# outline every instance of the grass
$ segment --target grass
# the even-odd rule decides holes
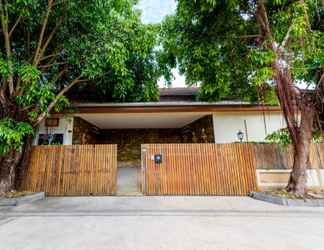
[[[33,193],[29,191],[12,191],[2,194],[0,194],[0,197],[7,198],[17,198],[22,197]]]
[[[317,191],[312,190],[308,190],[308,193],[305,195],[304,196],[298,195],[288,192],[284,189],[279,189],[281,190],[277,190],[265,191],[266,194],[274,196],[278,196],[283,198],[292,199],[304,199],[302,200],[309,199],[324,199],[324,194]]]

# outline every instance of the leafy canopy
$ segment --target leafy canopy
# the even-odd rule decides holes
[[[163,49],[160,56],[160,63],[168,65],[163,68],[167,71],[178,64],[181,72],[185,74],[188,84],[201,83],[200,99],[212,101],[237,97],[254,101],[263,98],[266,103],[277,103],[274,91],[273,73],[271,64],[277,57],[268,46],[269,45],[260,31],[257,19],[257,8],[261,2],[265,4],[273,38],[277,46],[283,45],[282,58],[281,62],[289,65],[296,83],[305,82],[314,88],[320,77],[320,72],[323,67],[324,54],[323,23],[324,12],[320,2],[315,0],[297,1],[274,0],[270,1],[232,0],[227,1],[211,0],[178,0],[176,14],[165,19],[162,25],[161,42]]]
[[[142,24],[140,20],[140,13],[133,8],[137,1],[130,0],[10,0],[0,0],[1,26],[0,57],[0,132],[1,152],[5,153],[22,145],[24,138],[52,111],[58,111],[70,104],[66,94],[71,91],[78,93],[94,90],[97,96],[104,101],[143,101],[156,100],[158,96],[157,80],[160,73],[155,58],[156,26]]]

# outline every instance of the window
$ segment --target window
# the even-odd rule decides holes
[[[38,143],[38,145],[62,145],[64,141],[64,134],[39,134]]]

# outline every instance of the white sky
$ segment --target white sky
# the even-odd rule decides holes
[[[176,4],[175,0],[140,0],[138,6],[142,11],[142,21],[146,23],[158,23],[163,20],[164,17],[169,14],[173,14],[176,8]]]
[[[176,1],[174,0],[140,0],[138,6],[142,11],[142,21],[145,23],[157,23],[161,22],[166,15],[173,14],[176,8]],[[178,70],[176,69],[175,68],[172,72],[174,76],[174,80],[172,82],[172,87],[185,87],[185,77],[180,75]],[[160,87],[164,87],[166,86],[165,82],[163,78],[161,78],[158,83]]]

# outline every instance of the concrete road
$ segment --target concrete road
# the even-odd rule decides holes
[[[96,197],[88,198],[50,198],[44,201],[11,209],[0,209],[0,250],[50,250],[98,249],[121,250],[157,250],[161,249],[176,250],[243,249],[251,250],[256,249],[291,249],[295,250],[302,249],[324,249],[324,208],[290,208],[269,204],[243,197]]]

